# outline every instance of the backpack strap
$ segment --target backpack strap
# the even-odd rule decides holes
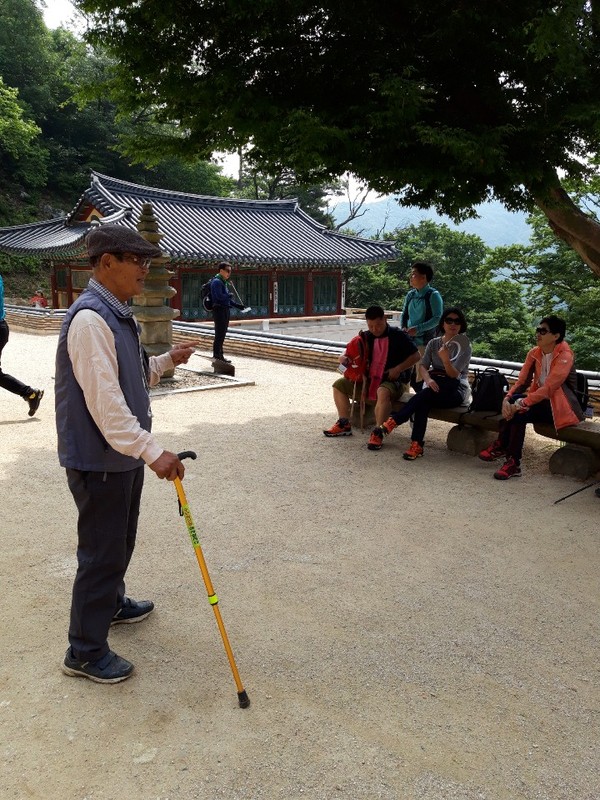
[[[425,304],[426,307],[425,312],[425,317],[424,321],[431,319],[433,315],[431,305],[431,296],[433,292],[433,288],[428,288],[428,289],[424,296]]]
[[[401,327],[406,329],[408,322],[409,312],[408,310],[410,301],[417,293],[415,289],[411,289],[407,295],[405,302],[404,309],[401,318]],[[433,315],[431,304],[431,296],[434,290],[431,286],[423,296],[425,303],[425,316],[424,321],[431,319]]]
[[[401,318],[401,327],[406,329],[408,322],[409,311],[408,310],[410,301],[415,293],[415,289],[410,289],[406,297],[404,307]]]

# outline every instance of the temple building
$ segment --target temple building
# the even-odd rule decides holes
[[[84,238],[93,223],[113,223],[135,228],[144,204],[150,203],[163,237],[160,245],[169,259],[166,267],[173,273],[170,284],[177,292],[169,302],[184,320],[202,320],[207,316],[200,299],[201,285],[215,274],[218,262],[227,260],[234,265],[233,282],[238,293],[251,308],[253,317],[264,318],[342,314],[345,306],[345,280],[348,269],[360,265],[373,264],[394,260],[398,255],[392,243],[359,238],[329,230],[303,212],[295,200],[260,201],[203,196],[148,187],[92,172],[90,184],[68,216],[38,223],[0,228],[0,252],[17,255],[37,256],[47,265],[51,275],[52,305],[56,308],[67,308],[87,284],[90,273],[85,253]]]

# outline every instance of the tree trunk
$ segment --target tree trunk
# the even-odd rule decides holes
[[[558,184],[542,195],[532,191],[533,200],[548,219],[551,228],[555,235],[567,243],[582,259],[596,275],[600,276],[600,223],[590,216],[585,214],[571,199],[565,190]]]

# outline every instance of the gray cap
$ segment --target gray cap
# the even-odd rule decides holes
[[[110,224],[93,227],[86,237],[86,245],[89,257],[100,256],[105,253],[129,253],[146,257],[157,257],[161,255],[161,249],[144,239],[139,233],[123,226]]]

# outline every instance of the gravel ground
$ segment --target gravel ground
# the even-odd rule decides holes
[[[37,418],[29,419],[21,399],[0,391],[0,478],[4,503],[0,578],[4,596],[0,672],[0,795],[1,799],[167,800],[595,800],[600,797],[598,599],[600,502],[589,488],[555,506],[554,501],[583,486],[572,479],[549,475],[546,463],[554,445],[531,435],[522,480],[493,481],[491,466],[445,449],[446,424],[430,424],[425,458],[409,464],[400,458],[408,437],[397,430],[380,453],[366,451],[366,434],[330,441],[320,431],[334,420],[331,393],[332,373],[236,357],[236,377],[256,385],[157,396],[153,402],[155,433],[166,448],[197,450],[184,484],[240,673],[253,705],[239,709],[235,687],[172,486],[147,473],[138,545],[128,575],[131,596],[154,599],[157,610],[146,622],[111,630],[110,646],[137,665],[132,679],[114,686],[102,686],[61,674],[75,561],[75,510],[55,454],[52,384],[55,337],[14,333],[4,353],[3,369],[47,390]]]

